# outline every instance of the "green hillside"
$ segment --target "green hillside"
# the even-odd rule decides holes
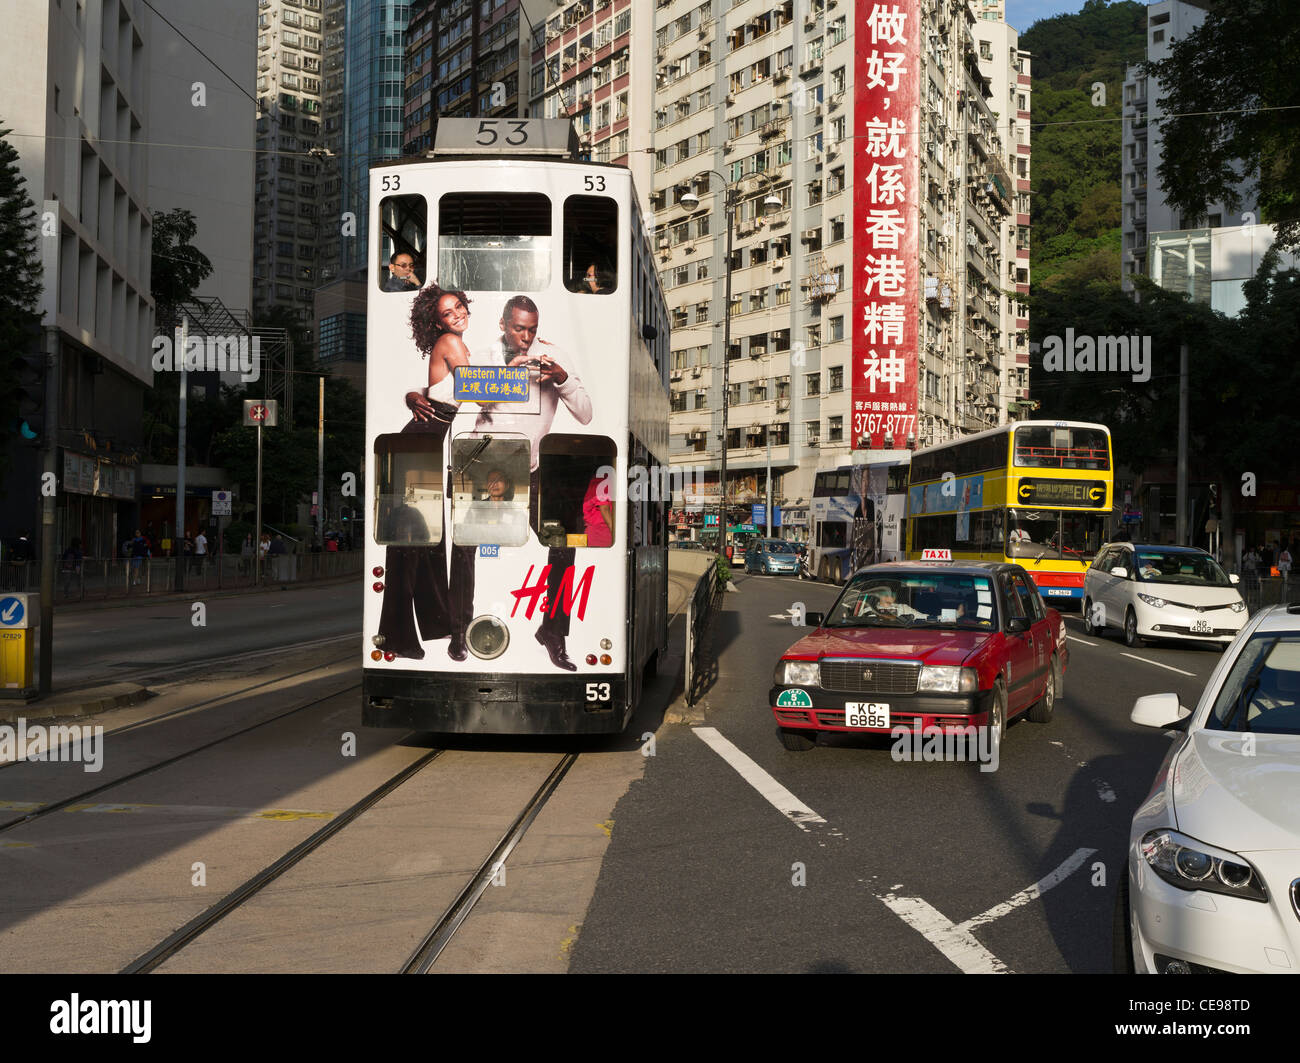
[[[1035,287],[1071,286],[1094,279],[1120,281],[1121,95],[1126,65],[1145,59],[1146,5],[1132,1],[1087,0],[1079,13],[1040,20],[1020,36],[1020,46],[1032,54],[1032,221],[1031,270]],[[1104,85],[1104,105],[1095,105],[1096,82]]]

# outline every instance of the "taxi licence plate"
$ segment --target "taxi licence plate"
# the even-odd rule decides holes
[[[888,703],[845,703],[845,726],[859,728],[888,728],[890,724],[890,712]]]
[[[1207,620],[1202,619],[1192,620],[1191,629],[1192,634],[1211,634],[1212,630],[1211,626]]]

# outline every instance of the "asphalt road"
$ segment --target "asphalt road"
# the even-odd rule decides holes
[[[715,630],[719,672],[705,699],[704,724],[664,729],[644,775],[614,809],[612,842],[570,966],[572,971],[855,972],[1107,972],[1111,966],[1111,911],[1130,815],[1148,792],[1169,740],[1160,732],[1128,722],[1134,697],[1172,690],[1191,707],[1221,656],[1215,649],[1150,647],[1130,651],[1116,638],[1085,638],[1078,617],[1069,617],[1070,665],[1052,723],[1012,722],[997,771],[982,773],[973,763],[896,763],[887,739],[834,738],[803,754],[783,750],[766,699],[774,661],[799,637],[786,612],[799,600],[810,610],[827,608],[836,589],[780,577],[740,576]],[[820,819],[798,824],[778,810],[723,754],[743,766],[746,757]]]

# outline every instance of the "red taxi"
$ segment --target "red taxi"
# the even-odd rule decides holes
[[[881,563],[855,572],[827,614],[807,613],[806,623],[816,629],[792,646],[777,664],[769,700],[785,747],[793,752],[813,748],[818,732],[889,734],[901,726],[919,733],[936,728],[989,728],[989,740],[999,748],[1008,720],[1024,712],[1031,721],[1047,723],[1061,694],[1068,657],[1064,623],[1058,611],[1045,606],[1031,578],[1019,564],[922,562]]]

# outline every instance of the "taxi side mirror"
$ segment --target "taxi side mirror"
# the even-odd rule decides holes
[[[820,612],[806,612],[804,618],[805,626],[816,628],[821,626],[825,618],[825,614]]]
[[[1030,622],[1026,617],[1008,617],[1007,626],[1008,633],[1020,633],[1027,632],[1030,628]]]

